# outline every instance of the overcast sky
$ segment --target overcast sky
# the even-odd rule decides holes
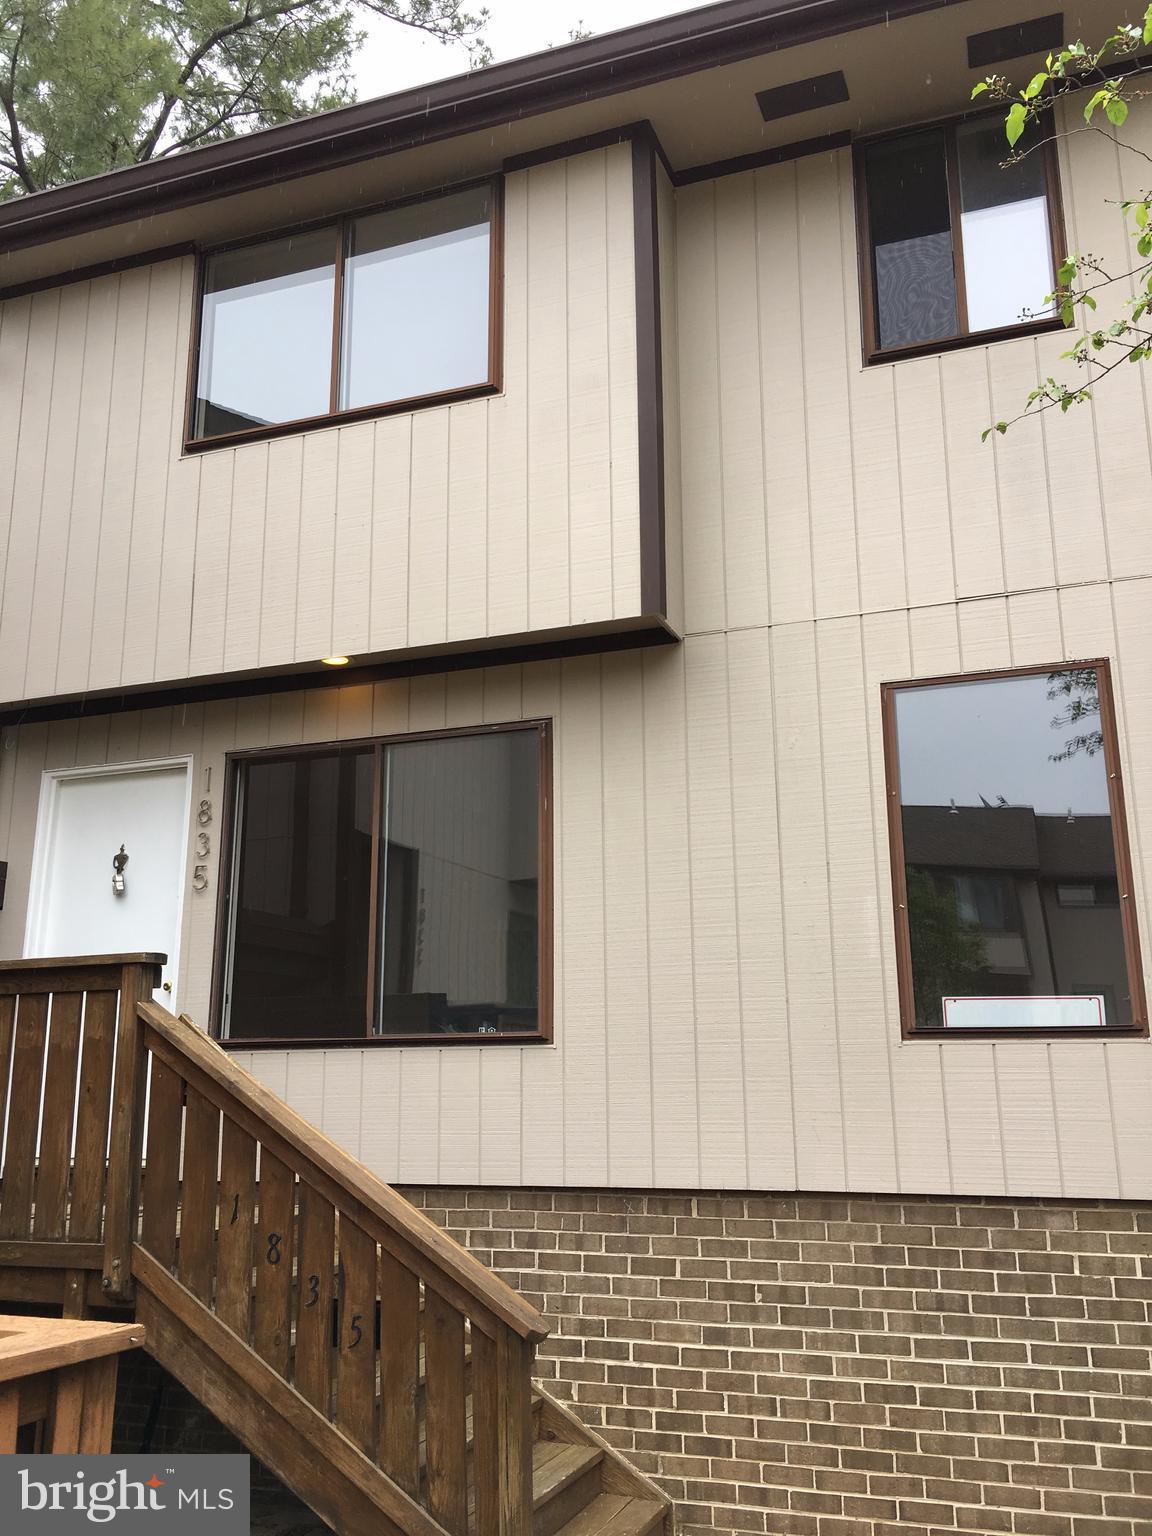
[[[598,34],[694,7],[674,0],[486,0],[492,18],[486,34],[497,62],[568,42],[570,31],[579,26]],[[420,33],[379,18],[368,18],[363,27],[370,35],[357,61],[355,74],[358,96],[362,100],[463,72],[469,67],[464,49],[446,47]]]

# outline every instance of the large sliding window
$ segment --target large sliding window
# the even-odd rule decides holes
[[[548,973],[548,728],[534,725],[246,756],[235,761],[230,885],[224,947],[219,966],[221,1034],[231,1040],[253,1042],[486,1039],[544,1037],[550,1024],[540,998]]]
[[[190,445],[264,435],[348,413],[364,414],[492,389],[497,385],[497,327],[493,297],[496,281],[497,183],[488,183],[218,252],[204,258],[201,282],[196,388],[191,410]]]
[[[1146,1018],[1108,669],[1104,661],[983,676],[887,686],[884,697],[899,975],[904,1032],[1053,1032],[1144,1029]]]
[[[1000,113],[877,139],[858,148],[856,165],[862,256],[865,350],[870,360],[943,346],[1056,321],[1045,299],[1054,289],[1061,234],[1055,152],[1051,142],[1028,136],[1010,154]]]

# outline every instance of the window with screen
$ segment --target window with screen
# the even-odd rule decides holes
[[[547,970],[545,783],[548,734],[543,724],[248,756],[235,763],[231,872],[220,1013],[224,1038],[250,1042],[352,1040],[531,1038],[547,1033],[540,983]]]
[[[1002,116],[997,114],[887,137],[864,145],[857,155],[864,262],[865,346],[870,357],[941,345],[1025,326],[1055,322],[1054,310],[1046,301],[1054,288],[1060,231],[1054,149],[1049,141],[1028,136],[1012,151],[1007,144]]]
[[[1052,1031],[1144,1028],[1145,1015],[1108,670],[1102,662],[973,678],[891,685],[884,692],[899,971],[904,1031]]]
[[[203,262],[195,391],[189,437],[193,444],[263,435],[302,423],[482,391],[496,386],[496,353],[492,303],[497,186],[484,184],[207,255]]]

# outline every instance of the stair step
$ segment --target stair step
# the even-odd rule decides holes
[[[597,1446],[569,1444],[559,1441],[539,1440],[533,1446],[533,1536],[554,1536],[600,1494],[600,1467],[604,1452]]]
[[[556,1536],[645,1536],[659,1530],[665,1513],[664,1507],[656,1501],[621,1495],[601,1493],[586,1508],[560,1529]]]

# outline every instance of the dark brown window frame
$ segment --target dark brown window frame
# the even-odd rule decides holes
[[[301,743],[280,747],[237,750],[226,754],[222,836],[218,872],[210,1007],[211,1035],[226,1049],[246,1050],[403,1048],[421,1044],[442,1047],[480,1047],[552,1044],[554,1024],[554,869],[552,721],[545,717],[495,724],[391,734],[344,740]],[[375,749],[374,824],[379,818],[379,769],[385,747],[426,741],[494,735],[515,731],[536,731],[538,739],[539,783],[538,812],[539,879],[538,896],[538,1026],[533,1033],[457,1035],[379,1035],[373,1033],[377,937],[376,916],[378,861],[373,861],[371,907],[369,913],[368,989],[364,1036],[255,1038],[224,1035],[224,979],[226,974],[240,773],[243,763],[282,761],[327,750]]]
[[[882,349],[878,336],[870,218],[867,193],[866,152],[870,146],[937,129],[945,130],[947,176],[958,316],[966,324],[967,318],[955,135],[958,126],[1003,114],[998,111],[980,111],[953,115],[855,139],[853,143],[853,168],[863,361],[868,366],[926,356],[952,350],[1062,330],[1065,326],[1058,315],[980,331],[961,330],[955,336]],[[1041,132],[1053,278],[1063,260],[1066,240],[1056,141],[1050,121],[1044,121]]]
[[[1110,662],[1106,657],[886,682],[881,685],[881,708],[901,1035],[903,1039],[1020,1039],[1131,1038],[1149,1036],[1148,1015],[1137,920]],[[1134,1018],[1131,1025],[1104,1025],[1081,1029],[916,1027],[911,958],[911,941],[907,913],[907,893],[895,704],[896,695],[907,690],[1047,674],[1072,668],[1095,669],[1099,680],[1100,716],[1105,771],[1107,775],[1123,938]]]
[[[430,190],[407,197],[343,211],[340,215],[318,218],[197,250],[189,352],[183,451],[189,454],[357,422],[485,397],[499,393],[503,386],[504,177],[496,174]],[[492,209],[490,225],[488,378],[478,383],[439,392],[341,410],[336,407],[341,339],[343,280],[350,224],[357,219],[435,200],[484,185],[492,190]],[[328,227],[334,230],[335,272],[333,303],[333,333],[329,412],[313,416],[210,436],[197,436],[195,426],[207,263],[214,255],[255,246]]]

